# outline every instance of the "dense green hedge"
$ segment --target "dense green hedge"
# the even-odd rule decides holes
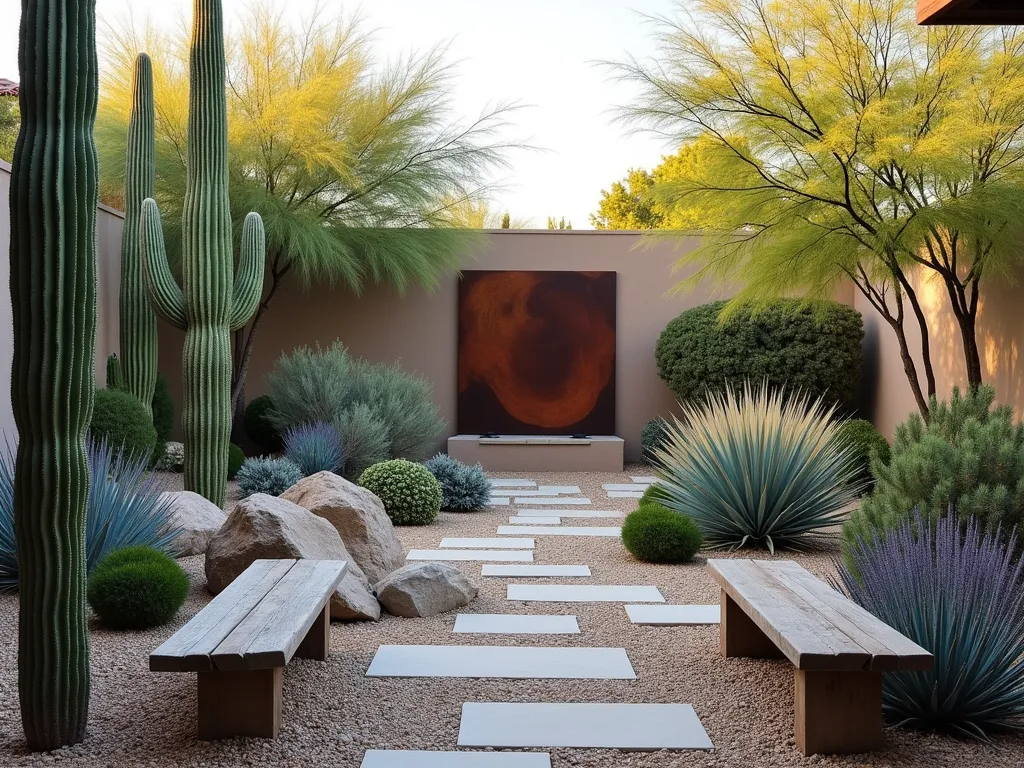
[[[682,401],[703,397],[706,388],[722,392],[726,381],[740,387],[745,379],[757,384],[766,379],[771,387],[784,385],[790,390],[798,389],[815,397],[829,392],[829,405],[836,401],[844,411],[854,411],[862,361],[863,320],[855,309],[835,302],[819,302],[812,307],[795,300],[780,300],[754,312],[744,307],[723,322],[718,319],[727,302],[713,302],[687,310],[669,323],[659,338],[656,348],[656,360],[660,376]]]

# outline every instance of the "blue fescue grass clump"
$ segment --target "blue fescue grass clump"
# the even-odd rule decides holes
[[[89,441],[88,460],[91,479],[87,504],[86,536],[87,568],[91,571],[110,551],[131,546],[147,546],[163,552],[169,552],[173,541],[180,531],[168,525],[169,502],[161,498],[161,488],[158,479],[148,472],[149,455],[132,456],[111,448],[107,443]],[[0,458],[0,590],[16,589],[18,581],[18,564],[14,532],[13,497],[14,462],[13,450],[9,447]]]
[[[288,429],[284,437],[284,450],[287,458],[297,465],[306,477],[321,471],[336,472],[341,468],[344,460],[342,441],[340,433],[331,425],[323,420],[294,426]]]
[[[860,540],[849,553],[849,562],[840,568],[840,584],[854,601],[935,655],[934,671],[885,674],[883,708],[887,717],[903,725],[949,731],[965,736],[984,739],[995,730],[1024,730],[1024,585],[1022,579],[1023,562],[1011,546],[1001,541],[998,532],[983,534],[976,519],[959,520],[952,514],[931,525],[919,512],[914,518],[870,542]]]
[[[423,463],[425,467],[440,483],[442,491],[442,510],[454,512],[468,512],[483,509],[490,503],[491,485],[484,470],[480,464],[468,465],[445,454],[439,454]]]
[[[240,494],[243,498],[258,493],[268,494],[276,497],[303,478],[302,472],[296,464],[288,459],[277,459],[257,457],[245,460],[238,472],[237,477]]]

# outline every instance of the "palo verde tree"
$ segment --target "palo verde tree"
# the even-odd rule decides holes
[[[21,127],[13,158],[10,197],[10,277],[14,349],[11,377],[11,396],[18,438],[13,499],[20,591],[18,681],[23,728],[30,750],[52,750],[79,742],[85,737],[90,687],[88,632],[85,610],[86,572],[86,502],[90,490],[85,438],[93,407],[93,371],[96,319],[96,249],[97,159],[93,137],[97,100],[97,61],[95,35],[95,0],[22,0],[19,48]]]
[[[918,274],[943,286],[960,331],[969,386],[976,387],[983,381],[976,326],[983,281],[1004,276],[1024,253],[1024,29],[916,26],[913,0],[687,0],[675,18],[657,18],[659,51],[654,62],[632,60],[615,66],[620,76],[639,85],[640,96],[622,115],[630,123],[683,142],[699,139],[703,158],[684,175],[654,187],[653,194],[664,206],[683,205],[701,211],[704,246],[682,257],[699,268],[694,277],[744,282],[737,304],[797,292],[812,297],[829,296],[839,281],[851,280],[897,336],[908,380],[923,415],[935,390],[927,316],[918,293]],[[921,366],[911,356],[911,336],[920,336]]]
[[[390,63],[376,60],[358,19],[315,15],[298,28],[285,21],[283,12],[263,3],[243,13],[227,43],[228,154],[231,215],[237,235],[249,210],[262,215],[266,231],[267,271],[263,294],[251,322],[233,334],[232,397],[238,414],[243,404],[247,367],[262,322],[286,280],[295,278],[305,285],[328,283],[359,290],[366,282],[387,282],[404,291],[414,285],[433,286],[443,273],[457,268],[480,241],[476,233],[449,227],[448,209],[454,202],[485,196],[489,171],[503,163],[505,149],[515,146],[500,139],[511,106],[499,105],[465,124],[452,116],[452,71],[443,46]],[[124,183],[122,171],[131,101],[130,67],[137,51],[147,49],[154,58],[156,199],[161,204],[168,251],[172,261],[180,251],[181,219],[170,204],[184,196],[187,99],[187,45],[181,39],[127,29],[112,34],[103,55],[109,60],[97,132],[103,170],[102,191],[115,203]]]

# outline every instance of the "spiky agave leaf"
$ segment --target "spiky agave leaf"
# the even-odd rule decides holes
[[[730,386],[722,393],[708,393],[704,403],[680,403],[682,418],[675,418],[667,430],[665,444],[655,451],[664,505],[691,517],[698,525],[709,548],[764,546],[773,552],[778,548],[803,548],[832,535],[821,530],[839,524],[846,518],[845,507],[857,499],[856,467],[850,446],[841,438],[840,423],[833,420],[836,407],[826,408],[821,401],[762,385],[755,390],[748,382],[740,395]]]
[[[935,655],[933,671],[890,673],[883,677],[883,706],[886,716],[904,725],[952,731],[963,736],[984,739],[994,730],[1024,730],[1024,582],[1024,561],[995,533],[984,535],[976,518],[958,519],[952,514],[932,524],[920,512],[882,538],[876,534],[871,542],[860,539],[849,555],[852,562],[839,568],[840,585],[854,601]]]

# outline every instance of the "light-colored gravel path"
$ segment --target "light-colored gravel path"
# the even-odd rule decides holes
[[[625,647],[638,676],[637,681],[420,679],[367,678],[364,674],[379,644],[447,644],[508,645],[511,639],[500,635],[452,635],[456,612],[429,619],[385,618],[378,623],[332,625],[333,653],[328,663],[294,660],[285,673],[283,724],[279,739],[205,743],[195,740],[195,678],[189,674],[156,674],[148,672],[148,653],[207,603],[201,556],[182,561],[194,580],[190,598],[174,625],[140,633],[119,633],[92,626],[93,695],[88,739],[81,745],[49,755],[28,755],[23,751],[16,691],[17,595],[0,595],[0,766],[67,764],[77,766],[273,766],[358,768],[365,749],[455,749],[462,702],[639,702],[692,704],[716,747],[713,752],[626,753],[617,751],[552,749],[553,768],[687,768],[692,767],[763,768],[788,766],[1014,768],[1024,765],[1024,737],[1002,737],[992,746],[888,728],[884,750],[870,755],[803,759],[793,745],[793,673],[787,662],[719,658],[717,627],[656,627],[631,625],[621,604],[522,603],[505,601],[506,586],[516,579],[482,578],[480,563],[455,563],[481,588],[479,597],[464,612],[578,615],[581,635],[516,636],[511,642],[526,645]],[[539,537],[535,545],[538,564],[589,564],[592,578],[529,580],[533,583],[652,584],[660,587],[669,603],[717,603],[719,592],[700,561],[683,567],[637,564],[615,538]],[[443,514],[433,526],[398,530],[405,548],[435,548],[444,536],[493,537],[513,508],[505,507],[474,514]],[[628,483],[631,475],[648,474],[643,467],[632,467],[622,474],[502,473],[503,477],[525,477],[546,485],[579,485],[586,496],[602,498],[602,483]],[[831,554],[791,556],[819,575],[831,571]],[[636,501],[602,499],[600,508],[629,510]],[[573,520],[578,526],[601,521]]]

